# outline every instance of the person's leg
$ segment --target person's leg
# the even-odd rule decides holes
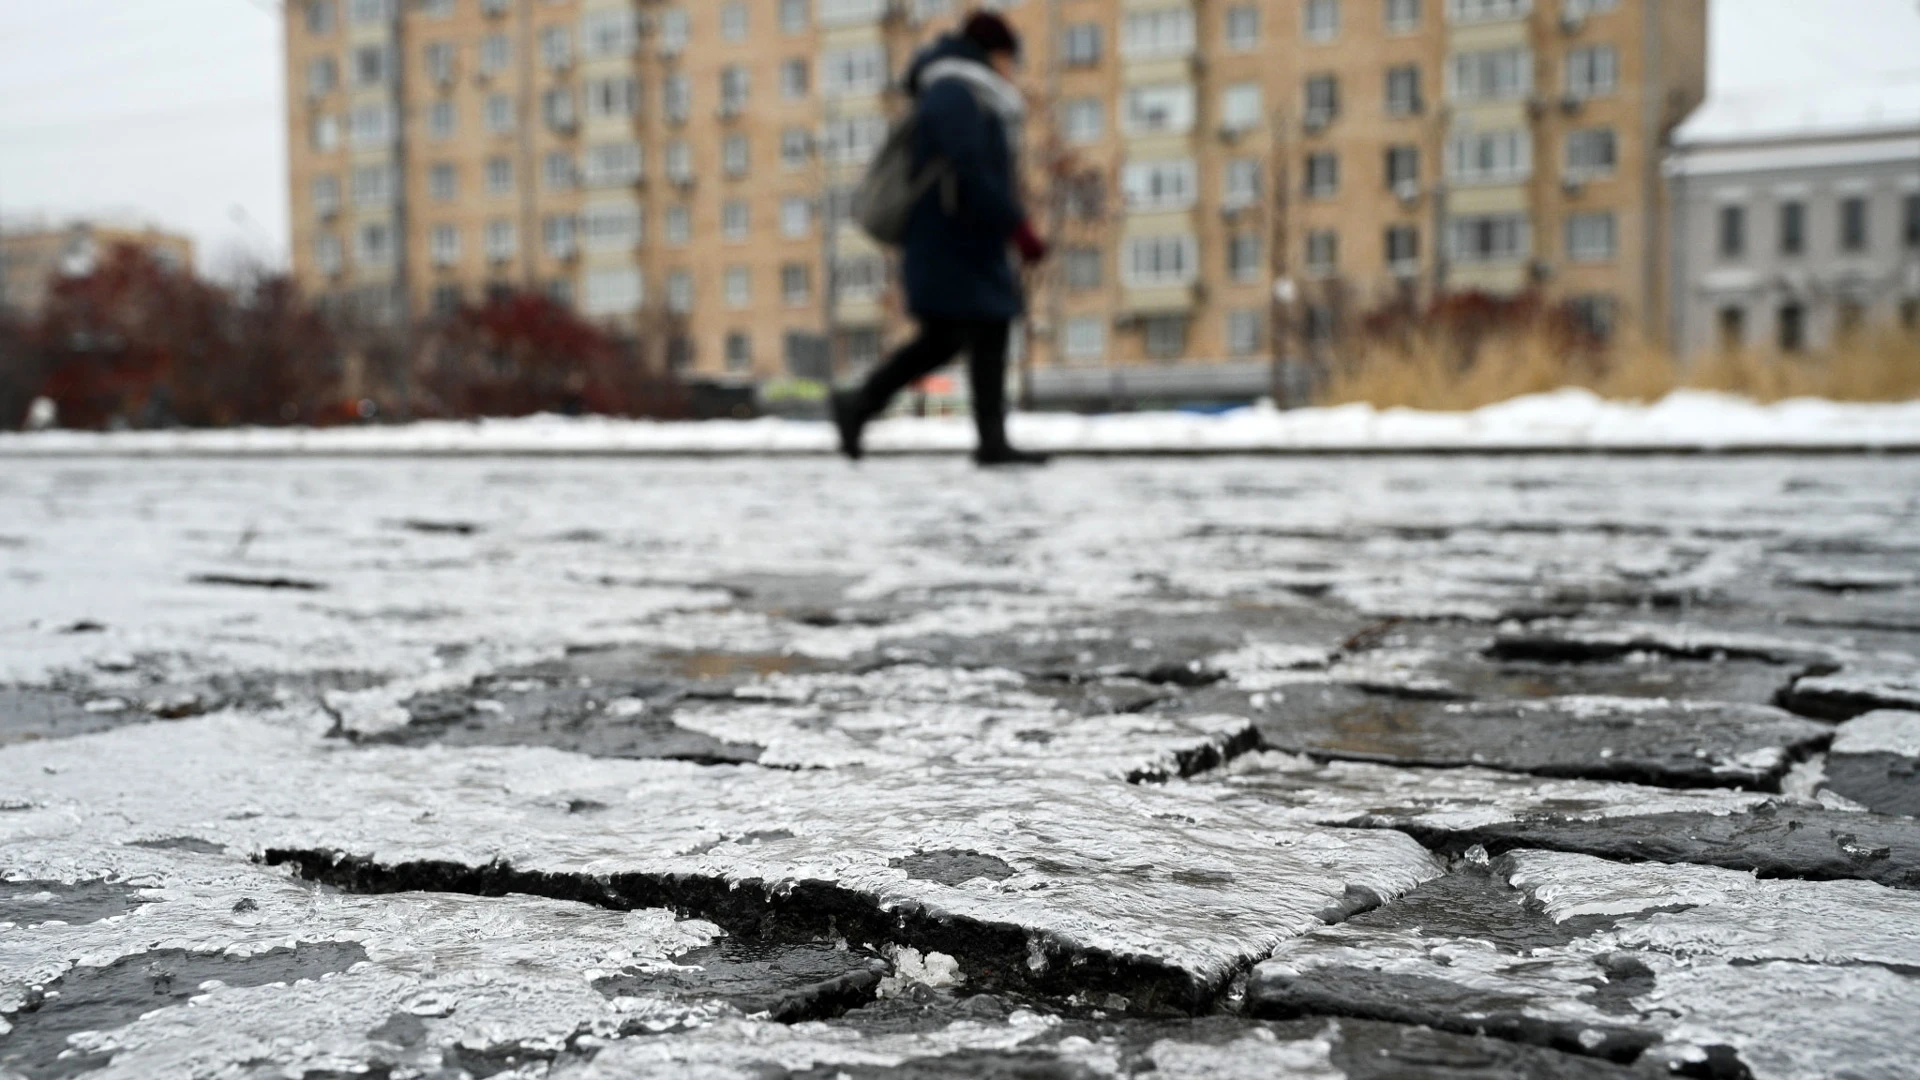
[[[1011,324],[1006,321],[972,323],[969,338],[969,369],[978,442],[974,460],[983,465],[1039,465],[1047,462],[1046,455],[1023,452],[1012,448],[1006,434],[1006,411],[1005,392]]]
[[[1008,442],[1005,431],[1005,385],[1011,324],[1004,321],[980,321],[968,324],[969,370],[974,417],[978,434],[978,449],[983,454],[996,453],[1007,448]]]
[[[865,423],[885,409],[895,395],[912,383],[930,374],[950,361],[966,342],[964,324],[943,320],[923,320],[914,339],[894,353],[871,373],[858,390],[834,393],[830,400],[832,415],[840,436],[842,453],[857,461],[863,454],[861,440]]]

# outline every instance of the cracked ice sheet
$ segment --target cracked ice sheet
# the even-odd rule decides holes
[[[1646,1031],[1657,1043],[1647,1051],[1649,1061],[1699,1062],[1709,1047],[1731,1047],[1759,1080],[1822,1080],[1838,1076],[1896,1076],[1912,1065],[1912,1021],[1920,1002],[1920,897],[1867,882],[1759,881],[1747,874],[1712,868],[1622,864],[1579,855],[1522,851],[1494,863],[1494,878],[1514,891],[1532,919],[1563,927],[1569,943],[1517,951],[1457,933],[1430,937],[1412,922],[1394,926],[1391,904],[1354,923],[1322,929],[1283,945],[1255,971],[1249,999],[1257,1004],[1273,985],[1330,985],[1344,971],[1366,970],[1389,985],[1403,981],[1416,999],[1440,985],[1458,988],[1426,1003],[1452,1023],[1471,1022],[1477,1004],[1490,1001],[1548,1023],[1597,1031],[1627,1027]],[[1603,1001],[1610,973],[1635,970],[1623,957],[1642,965],[1645,982],[1624,985]]]
[[[764,746],[758,761],[765,766],[840,767],[851,765],[902,767],[931,763],[1037,769],[1125,779],[1170,777],[1189,771],[1189,764],[1222,761],[1255,740],[1253,725],[1245,718],[1226,715],[1174,717],[1142,713],[1082,716],[1055,707],[1052,699],[1026,690],[1026,679],[1009,671],[971,671],[902,666],[860,675],[777,676],[736,695],[740,701],[678,708],[672,715],[676,725],[726,741]]]
[[[439,893],[364,898],[311,887],[246,862],[141,849],[17,842],[0,849],[0,870],[7,879],[47,882],[120,881],[138,889],[141,901],[127,914],[84,924],[8,925],[0,935],[0,1013],[18,1013],[30,987],[49,983],[79,966],[97,968],[162,949],[245,958],[304,943],[356,942],[366,957],[344,971],[291,985],[210,986],[181,1006],[157,1009],[131,1001],[124,1024],[74,1037],[73,1046],[114,1056],[100,1078],[188,1077],[271,1063],[280,1075],[327,1069],[346,1071],[382,1062],[434,1069],[446,1047],[559,1049],[579,1033],[607,1037],[705,1024],[732,1011],[714,1001],[649,995],[609,998],[593,987],[595,977],[622,969],[671,966],[671,958],[720,938],[718,927],[658,910],[615,912],[574,903],[517,896],[490,899]],[[398,1013],[417,1018],[426,1028],[408,1047],[377,1046],[374,1033]]]
[[[1043,975],[1053,955],[1093,955],[1169,969],[1189,993],[1204,994],[1222,985],[1237,966],[1319,923],[1360,889],[1390,898],[1439,873],[1433,858],[1410,838],[1394,833],[1307,827],[1255,800],[1233,806],[1201,793],[1013,770],[930,769],[856,775],[587,759],[547,750],[345,748],[317,745],[311,735],[224,715],[73,740],[0,749],[1,796],[33,808],[0,815],[0,842],[59,837],[100,845],[187,835],[253,854],[269,849],[340,851],[389,865],[437,859],[475,869],[502,860],[519,871],[563,875],[686,875],[726,883],[827,881],[880,907],[1021,929]],[[890,862],[923,852],[957,850],[997,856],[1015,869],[1011,877],[950,885],[914,878]]]

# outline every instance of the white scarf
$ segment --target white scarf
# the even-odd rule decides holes
[[[1005,128],[1010,149],[1022,146],[1022,131],[1026,116],[1026,104],[1023,96],[1017,88],[990,67],[982,63],[957,57],[947,57],[929,63],[920,76],[921,92],[942,80],[952,78],[964,82],[974,94],[977,100],[1001,119]]]

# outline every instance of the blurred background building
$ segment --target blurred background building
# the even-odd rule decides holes
[[[1830,86],[1819,91],[1732,96],[1712,101],[1678,130],[1670,167],[1675,198],[1675,338],[1683,354],[1707,350],[1770,349],[1790,353],[1841,345],[1847,338],[1893,325],[1920,330],[1920,79],[1892,83]]]
[[[1031,207],[1061,248],[1036,285],[1030,344],[1036,372],[1176,360],[1237,364],[1206,374],[1213,384],[1267,386],[1275,350],[1307,356],[1370,312],[1470,289],[1508,295],[1534,288],[1603,332],[1663,333],[1668,320],[1661,151],[1667,136],[1705,93],[1706,0],[1017,0],[999,5],[1025,34],[1035,103],[1026,152]],[[965,5],[952,0],[298,0],[287,5],[293,264],[303,287],[374,322],[406,320],[504,289],[540,289],[627,331],[670,334],[673,366],[694,373],[751,379],[860,370],[907,329],[884,255],[845,223],[847,193],[899,105],[891,88],[916,46],[950,26]],[[1069,396],[1076,377],[1066,372],[1048,385]]]
[[[30,316],[39,312],[53,283],[61,278],[90,274],[103,256],[117,246],[130,246],[150,254],[162,267],[173,270],[192,269],[194,261],[194,244],[189,238],[156,229],[77,220],[63,225],[39,225],[0,229],[0,305],[19,315]]]

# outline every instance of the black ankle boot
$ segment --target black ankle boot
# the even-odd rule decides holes
[[[862,440],[865,417],[856,392],[848,391],[835,391],[830,394],[829,405],[831,416],[839,435],[841,453],[852,461],[860,461],[864,455]]]
[[[982,467],[1029,467],[1044,466],[1051,461],[1050,455],[1018,450],[1010,446],[1003,445],[995,448],[982,448],[976,451],[974,457],[976,464]]]

